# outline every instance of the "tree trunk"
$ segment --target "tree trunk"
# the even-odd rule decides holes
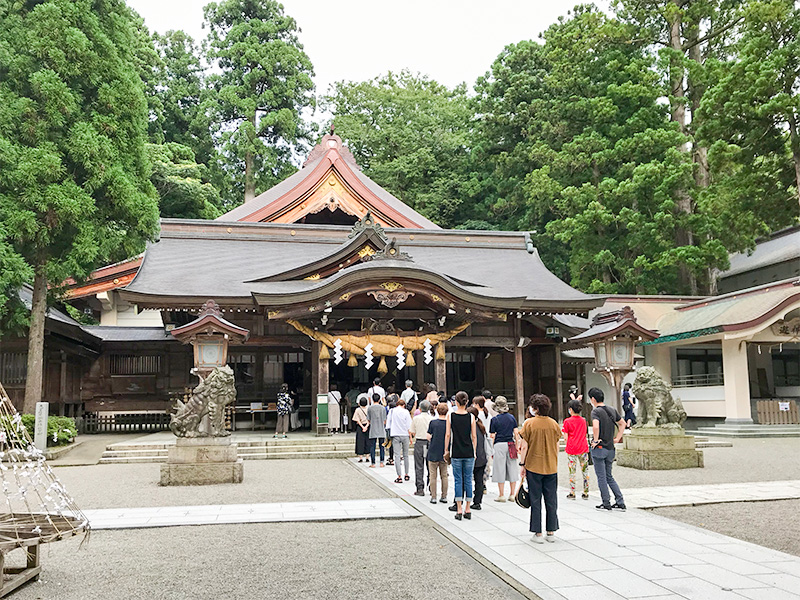
[[[28,348],[26,384],[22,413],[35,414],[36,403],[42,401],[44,366],[44,335],[47,306],[47,284],[44,260],[35,266]]]
[[[256,116],[254,112],[249,119],[252,129],[248,136],[247,147],[245,153],[245,179],[244,202],[252,200],[255,196],[254,160],[254,155],[252,149],[253,141],[252,136],[255,136]]]
[[[790,114],[788,119],[790,132],[790,145],[795,172],[796,191],[799,205],[800,203],[800,137],[798,137],[798,129],[797,116],[792,112]]]
[[[674,10],[668,12],[669,42],[670,47],[673,51],[669,63],[670,101],[670,119],[679,124],[680,133],[687,134],[686,120],[685,89],[684,87],[685,73],[683,61],[684,52],[681,32],[682,22],[679,0],[671,0],[675,6]],[[697,283],[694,274],[690,272],[687,265],[681,263],[679,267],[679,281],[684,289],[688,288],[693,295],[697,293]],[[677,194],[677,211],[689,216],[693,211],[691,195],[688,190],[679,190]],[[678,226],[675,233],[675,241],[677,246],[691,246],[694,242],[691,231],[684,227]],[[688,145],[684,139],[678,146],[679,151],[688,154]]]

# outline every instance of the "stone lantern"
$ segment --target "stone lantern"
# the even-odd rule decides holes
[[[650,341],[658,337],[656,333],[641,326],[637,323],[632,309],[627,306],[619,310],[595,315],[590,328],[578,335],[570,338],[570,341],[584,345],[591,345],[594,351],[595,361],[594,372],[601,374],[614,390],[614,399],[612,405],[622,413],[620,390],[624,377],[634,369],[635,345],[644,341]]]
[[[172,335],[184,344],[191,343],[194,351],[194,368],[201,379],[217,367],[221,367],[227,364],[228,349],[230,343],[242,343],[249,337],[249,330],[237,326],[222,318],[220,308],[214,300],[208,300],[203,306],[197,318],[188,324],[176,328],[171,331]]]

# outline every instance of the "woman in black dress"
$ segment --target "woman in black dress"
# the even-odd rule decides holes
[[[359,401],[359,405],[356,409],[353,418],[356,428],[355,452],[358,457],[358,462],[366,462],[369,451],[368,447],[369,439],[369,421],[366,410],[367,403],[367,399],[362,397]]]
[[[467,412],[466,407],[469,398],[465,392],[461,391],[455,395],[456,410],[448,415],[445,440],[445,449],[449,448],[452,441],[452,447],[449,453],[451,459],[454,481],[456,508],[455,520],[471,519],[470,505],[472,501],[473,473],[477,441],[475,417]],[[462,503],[464,507],[462,515]]]

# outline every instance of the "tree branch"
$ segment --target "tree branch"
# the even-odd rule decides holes
[[[698,45],[723,33],[736,25],[742,21],[745,18],[742,16],[719,28],[711,31],[704,36],[686,43],[681,48],[686,51]]]

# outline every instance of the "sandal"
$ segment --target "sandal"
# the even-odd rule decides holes
[[[403,482],[401,478],[399,476],[394,482],[399,484]]]
[[[409,475],[405,475],[404,479],[406,480],[404,481],[408,481],[410,480],[410,476]]]

